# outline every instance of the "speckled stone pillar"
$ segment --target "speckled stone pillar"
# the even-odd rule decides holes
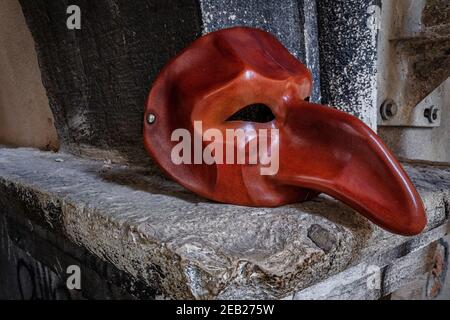
[[[336,107],[358,117],[375,130],[377,122],[377,39],[380,10],[380,0],[361,0],[357,1],[339,0],[317,0],[320,60],[320,69],[322,102]]]

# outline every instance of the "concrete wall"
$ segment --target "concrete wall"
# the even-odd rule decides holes
[[[58,148],[58,141],[56,132],[53,122],[53,116],[50,110],[48,100],[42,82],[33,40],[25,22],[19,2],[14,0],[0,0],[0,123],[0,144],[4,144],[16,146],[30,146],[48,150]]]

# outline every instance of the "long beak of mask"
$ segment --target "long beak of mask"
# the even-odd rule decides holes
[[[419,234],[427,224],[422,201],[402,167],[375,133],[357,118],[329,107],[307,102],[312,86],[310,72],[269,33],[254,28],[232,28],[211,33],[198,39],[167,64],[156,79],[147,101],[144,128],[144,144],[150,155],[168,175],[188,189],[204,197],[220,202],[252,206],[275,206],[308,200],[320,193],[325,193],[345,203],[378,225],[392,232],[404,235]]]

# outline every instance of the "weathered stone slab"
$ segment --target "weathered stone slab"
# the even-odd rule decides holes
[[[27,149],[0,149],[0,207],[5,208],[20,206],[30,219],[56,233],[61,234],[144,283],[164,297],[181,298],[284,298],[351,267],[364,263],[382,262],[386,265],[435,240],[433,235],[448,218],[448,202],[450,198],[450,169],[446,167],[435,167],[424,165],[406,167],[425,202],[429,221],[426,232],[421,236],[410,238],[393,235],[378,228],[346,206],[327,197],[320,197],[310,202],[274,208],[250,208],[214,203],[198,197],[162,177],[157,171],[83,159],[65,153],[48,153]]]
[[[316,300],[349,299],[368,300],[379,299],[390,293],[415,280],[416,278],[423,277],[431,270],[433,262],[433,255],[436,248],[435,241],[440,239],[450,231],[450,224],[448,223],[431,230],[397,247],[365,261],[355,266],[351,267],[336,275],[332,276],[317,284],[299,291],[293,295],[283,299],[310,300]]]

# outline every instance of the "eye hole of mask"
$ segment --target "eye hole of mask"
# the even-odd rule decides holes
[[[261,103],[254,104],[248,105],[238,111],[228,118],[226,121],[241,121],[261,123],[265,123],[273,121],[276,118],[270,108],[266,105]]]

